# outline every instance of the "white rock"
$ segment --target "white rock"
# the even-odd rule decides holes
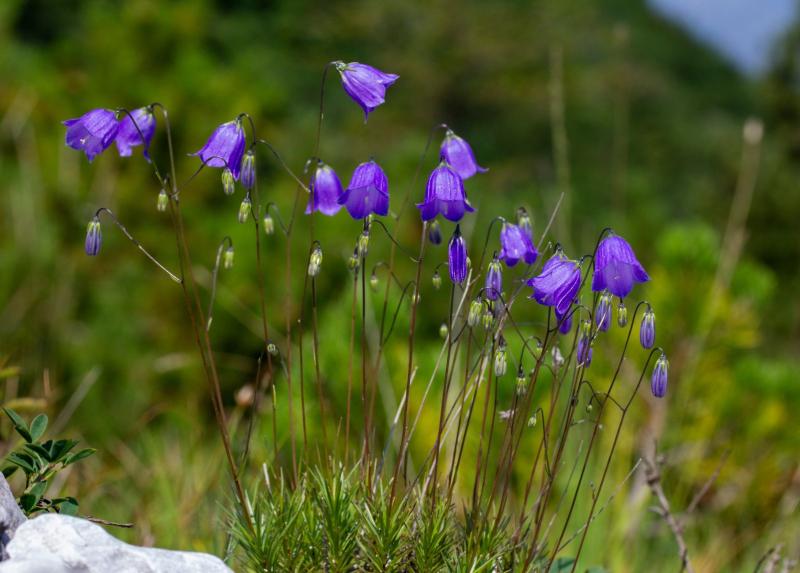
[[[230,569],[218,558],[207,554],[138,547],[127,544],[113,537],[98,525],[82,519],[56,514],[45,514],[21,524],[7,548],[9,560],[0,563],[0,573],[104,573],[108,572],[127,573],[231,573]]]
[[[20,509],[12,492],[4,476],[0,472],[0,560],[7,558],[5,547],[10,541],[19,525],[26,521],[26,518]]]

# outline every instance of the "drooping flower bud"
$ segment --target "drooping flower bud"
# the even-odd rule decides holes
[[[441,287],[442,281],[441,277],[438,271],[439,270],[435,270],[433,275],[432,280],[433,287],[437,290]]]
[[[360,265],[360,259],[358,253],[358,248],[357,246],[352,255],[349,257],[347,265],[349,269],[354,272],[358,272]]]
[[[157,210],[160,212],[165,212],[168,205],[169,198],[167,193],[165,189],[161,189],[158,195],[157,200]]]
[[[591,363],[592,357],[592,351],[590,335],[591,331],[591,327],[589,321],[584,321],[581,326],[581,332],[579,336],[576,356],[577,364],[588,368]]]
[[[274,221],[272,217],[269,213],[265,213],[263,220],[263,227],[266,235],[272,235],[275,230],[275,226]]]
[[[650,349],[654,346],[655,340],[655,315],[652,309],[648,309],[643,316],[640,328],[640,340],[641,346],[645,349]]]
[[[443,339],[447,338],[449,330],[448,331],[448,326],[446,323],[442,323],[440,326],[439,330],[439,334],[442,339]]]
[[[240,178],[240,180],[245,189],[250,190],[254,187],[256,178],[256,162],[255,153],[251,148],[245,152],[243,157]]]
[[[246,223],[251,213],[251,201],[249,193],[245,195],[245,196],[240,205],[238,213],[238,221],[243,224]]]
[[[317,244],[313,249],[309,257],[308,272],[309,277],[316,277],[319,273],[321,266],[323,258],[323,253],[321,247]]]
[[[267,351],[271,356],[276,357],[279,355],[279,351],[276,344],[272,342],[269,342],[267,346]]]
[[[358,239],[357,244],[358,255],[362,258],[366,257],[368,253],[369,247],[369,242],[370,238],[368,229],[364,229]]]
[[[558,322],[559,326],[559,332],[562,334],[567,334],[571,331],[573,314],[574,313],[570,312],[565,316],[561,316],[556,310],[556,318]]]
[[[227,248],[223,254],[223,269],[232,269],[234,262],[234,249],[232,245]]]
[[[517,211],[517,226],[525,232],[532,240],[533,236],[533,232],[531,220],[528,214],[526,209],[523,207],[519,207]]]
[[[501,377],[507,372],[507,346],[504,338],[501,336],[499,340],[498,347],[495,353],[494,362],[494,373],[497,378]]]
[[[497,257],[496,257],[490,262],[486,276],[484,293],[487,299],[492,300],[496,300],[501,296],[502,290],[502,267]]]
[[[595,312],[595,320],[598,330],[605,332],[608,330],[611,320],[611,296],[606,290],[601,296]]]
[[[624,303],[622,299],[620,299],[617,309],[617,323],[620,328],[624,328],[627,324],[628,318],[628,313],[627,308]]]
[[[377,290],[379,284],[379,280],[376,274],[373,272],[370,277],[369,283],[373,291]]]
[[[482,325],[485,330],[489,330],[493,327],[495,319],[494,313],[489,305],[484,305],[484,309],[483,314],[481,318]]]
[[[658,398],[664,397],[667,387],[669,362],[664,353],[662,353],[655,364],[652,374],[651,383],[651,390],[653,395]]]
[[[461,235],[459,225],[457,225],[449,244],[448,257],[450,279],[454,283],[461,283],[466,279],[467,273],[467,252],[466,243]]]
[[[442,240],[441,227],[438,221],[434,219],[428,226],[428,238],[431,243],[435,245],[441,244]]]
[[[535,427],[537,424],[537,414],[535,413],[529,418],[528,423],[528,427]]]
[[[557,370],[564,365],[565,360],[558,346],[553,346],[551,353],[553,367]]]
[[[225,195],[229,196],[233,194],[235,190],[235,180],[234,176],[232,172],[229,168],[225,168],[222,172],[221,178],[223,189]]]
[[[484,304],[482,300],[478,298],[473,300],[470,304],[467,319],[467,323],[469,327],[475,327],[480,320],[484,309]]]
[[[88,223],[87,228],[85,244],[85,251],[88,256],[96,256],[100,249],[102,241],[101,225],[98,217],[96,216]]]
[[[518,396],[522,396],[526,393],[527,389],[527,380],[522,366],[520,366],[518,370],[517,375],[515,382],[515,389]]]

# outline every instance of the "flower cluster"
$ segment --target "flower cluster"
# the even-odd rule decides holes
[[[120,156],[126,157],[132,155],[132,147],[144,145],[143,155],[149,160],[149,146],[156,129],[156,122],[152,106],[138,108],[132,112],[117,112],[106,109],[94,109],[77,118],[67,120],[62,123],[67,127],[66,136],[66,143],[69,147],[84,152],[90,162],[115,142]]]

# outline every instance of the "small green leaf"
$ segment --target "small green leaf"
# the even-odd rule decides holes
[[[88,457],[94,454],[96,450],[91,448],[87,448],[76,453],[68,455],[63,462],[64,466],[66,466]]]
[[[74,440],[58,440],[53,443],[50,449],[50,460],[53,462],[57,462],[69,452],[78,442]]]
[[[9,408],[3,408],[3,410],[12,422],[16,431],[28,442],[32,442],[32,438],[27,425],[23,418],[13,410]]]
[[[34,443],[24,444],[24,448],[40,456],[45,460],[49,462],[50,461],[50,454],[49,450],[40,444]]]
[[[14,474],[19,468],[19,466],[15,465],[10,465],[12,466],[8,466],[2,470],[3,475],[6,479],[7,478]]]
[[[12,452],[8,457],[8,459],[11,463],[15,464],[20,467],[28,473],[34,473],[36,469],[32,458],[26,454],[21,454],[16,452]]]
[[[70,498],[70,500],[65,501],[60,504],[59,508],[59,512],[66,515],[75,516],[78,510],[78,502],[74,498]]]
[[[31,494],[25,494],[20,497],[20,505],[23,511],[27,514],[34,508],[37,501],[38,501],[37,497]]]
[[[559,572],[571,569],[575,559],[570,557],[560,557],[554,561],[550,569],[550,573],[559,573]]]
[[[36,499],[35,503],[38,502],[44,493],[48,485],[47,481],[42,481],[35,484],[30,490],[27,494],[33,495]]]
[[[44,414],[40,414],[35,417],[31,423],[30,429],[30,433],[31,437],[34,442],[38,441],[44,433],[47,427],[48,423],[48,416]]]

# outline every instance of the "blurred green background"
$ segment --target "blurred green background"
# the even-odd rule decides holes
[[[154,210],[158,186],[140,155],[123,160],[113,148],[92,162],[64,145],[63,121],[96,107],[136,107],[157,101],[169,108],[181,180],[198,166],[193,157],[215,126],[246,110],[296,172],[314,150],[321,71],[328,60],[361,61],[401,76],[367,124],[333,73],[328,77],[321,154],[345,182],[356,165],[373,155],[388,173],[395,209],[406,192],[422,197],[424,180],[410,187],[431,126],[444,121],[470,141],[487,174],[468,180],[467,189],[478,213],[466,226],[473,249],[481,247],[489,220],[527,205],[538,237],[563,189],[567,197],[552,230],[573,256],[591,251],[599,231],[610,225],[629,240],[654,280],[633,293],[654,303],[660,343],[670,354],[669,396],[658,403],[645,391],[633,412],[605,492],[610,493],[656,440],[665,458],[664,489],[679,514],[727,455],[711,489],[686,521],[686,536],[697,571],[748,570],[778,542],[789,556],[800,553],[800,436],[795,419],[800,403],[800,289],[798,53],[800,26],[775,39],[766,70],[750,76],[641,2],[628,0],[459,2],[151,1],[9,0],[0,4],[0,358],[5,402],[28,414],[45,409],[61,430],[100,451],[66,478],[63,488],[79,495],[82,513],[136,524],[119,535],[139,543],[222,552],[227,480],[205,385],[178,289],[107,224],[102,253],[94,260],[83,254],[84,226],[98,206],[108,206],[170,268],[178,266],[168,217]],[[205,170],[182,195],[198,279],[207,287],[217,243],[228,233],[236,245],[237,266],[221,278],[212,334],[233,425],[245,418],[236,392],[254,381],[261,342],[251,225],[237,224],[238,199],[222,195],[218,170]],[[635,474],[593,526],[584,559],[618,572],[677,568],[673,538],[647,507],[651,502],[641,475]],[[351,293],[345,264],[361,228],[343,213],[316,226],[325,254],[320,289],[321,358],[327,399],[338,416],[344,410]],[[285,313],[298,314],[309,231],[299,219],[290,287],[283,284],[285,242],[278,234],[265,239],[268,315],[278,338],[285,332]],[[437,330],[446,317],[447,292],[434,292],[426,282],[418,345],[419,373],[429,372],[440,347]],[[296,187],[268,154],[259,154],[260,193],[288,218]],[[404,315],[386,352],[386,382],[378,409],[392,412],[405,377]],[[266,411],[255,434],[253,472],[271,457],[271,417]],[[618,331],[596,355],[593,375],[604,380],[622,336]],[[743,125],[751,116],[763,122],[763,140],[743,159]],[[419,227],[410,211],[399,236],[402,243],[416,249]],[[423,439],[435,430],[438,409],[430,407],[421,418]],[[161,166],[167,165],[162,122],[152,152]],[[623,376],[635,380],[644,353],[636,349]],[[281,463],[287,463],[287,418],[280,413]],[[377,234],[369,257],[387,257],[387,242]],[[310,374],[305,389],[308,411],[317,412]],[[421,438],[411,445],[418,462],[430,444]],[[753,197],[731,218],[735,196],[746,199],[752,187]],[[540,310],[528,307],[520,320],[543,320]],[[316,415],[309,416],[309,440],[320,435]],[[397,273],[413,279],[413,266],[403,262]],[[379,320],[382,285],[370,313]],[[430,256],[440,261],[447,256],[441,247]],[[436,164],[429,152],[423,172]],[[504,395],[514,392],[511,372]],[[563,130],[556,101],[563,103]]]

